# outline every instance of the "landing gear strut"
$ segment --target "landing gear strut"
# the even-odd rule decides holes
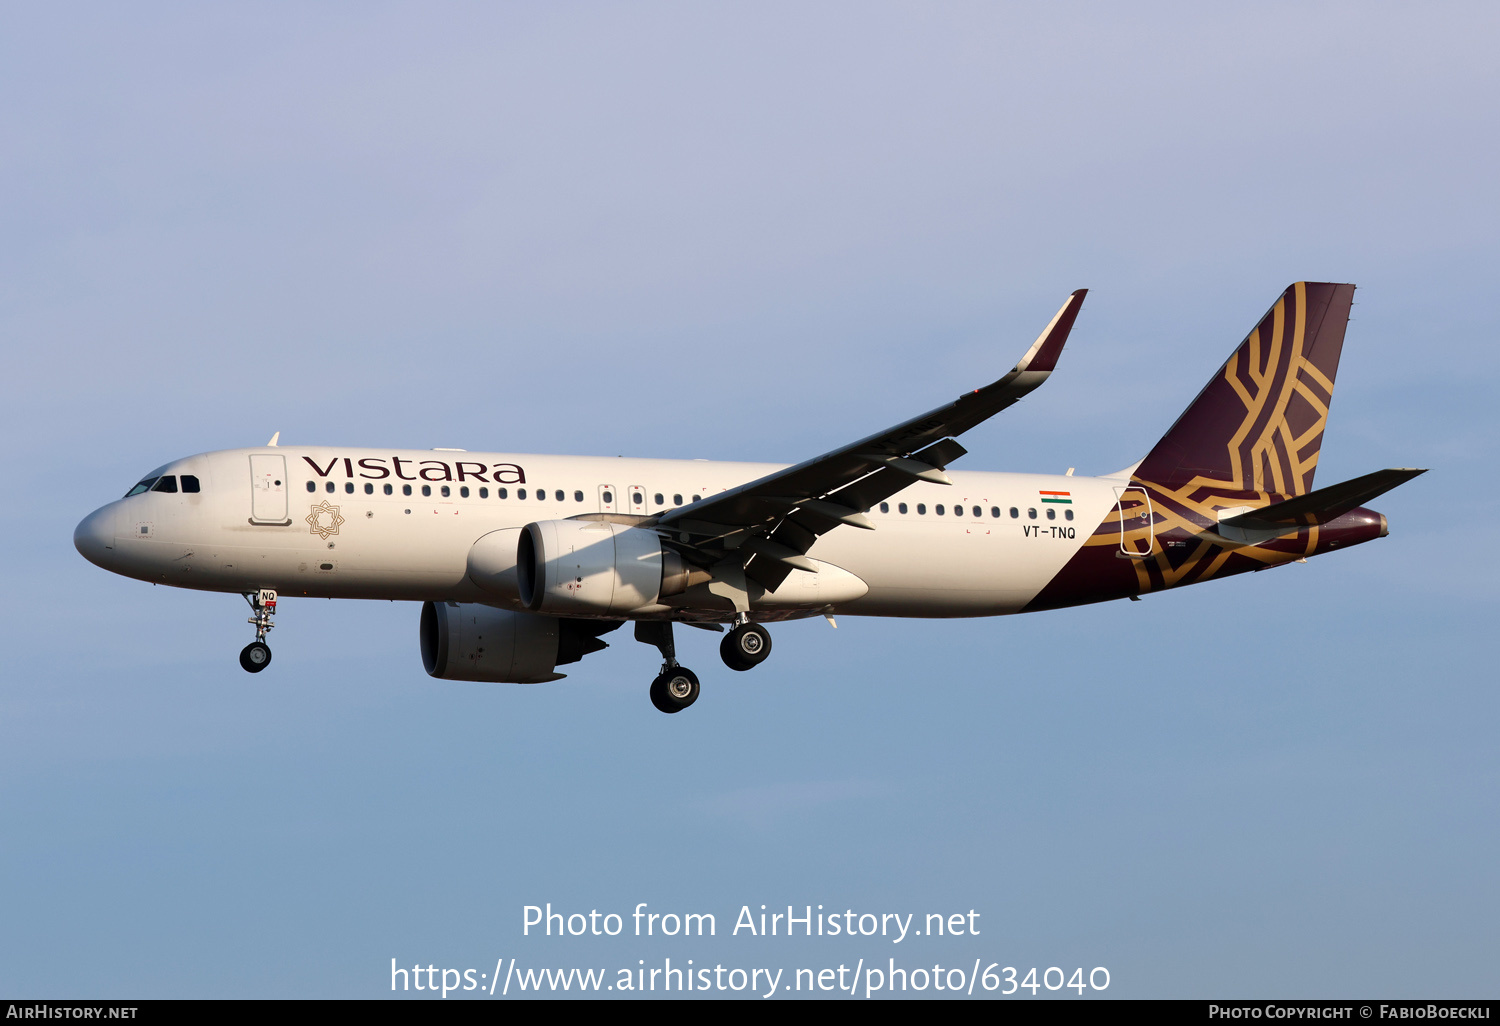
[[[693,672],[679,665],[676,660],[672,626],[670,621],[635,621],[635,636],[637,640],[657,647],[663,656],[662,670],[650,685],[650,697],[653,704],[659,711],[670,714],[678,712],[695,703],[700,691],[699,680]]]
[[[746,614],[741,613],[736,615],[736,624],[726,635],[720,645],[721,657],[727,666],[738,671],[749,670],[764,661],[770,654],[772,643],[770,634],[763,626],[749,622]]]
[[[253,615],[247,622],[253,625],[256,631],[256,640],[244,648],[239,657],[242,668],[248,672],[258,673],[270,663],[272,656],[271,651],[265,642],[265,637],[274,626],[273,618],[276,611],[277,593],[271,589],[263,589],[255,593],[246,593],[244,597],[251,608]]]

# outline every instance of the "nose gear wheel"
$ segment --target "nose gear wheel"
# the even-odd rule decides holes
[[[257,641],[246,646],[242,651],[239,658],[242,668],[251,673],[258,673],[269,665],[272,657],[271,650],[263,642]]]

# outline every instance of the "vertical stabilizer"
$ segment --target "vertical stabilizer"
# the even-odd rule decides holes
[[[1134,479],[1188,495],[1258,492],[1295,497],[1311,491],[1354,291],[1354,285],[1298,282],[1287,290],[1135,470]]]

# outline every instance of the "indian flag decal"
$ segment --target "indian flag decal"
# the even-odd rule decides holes
[[[1048,503],[1071,504],[1071,493],[1068,491],[1039,491],[1040,501],[1044,503]]]

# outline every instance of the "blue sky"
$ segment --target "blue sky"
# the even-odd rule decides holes
[[[1497,703],[1487,631],[1496,614],[1496,560],[1467,521],[1496,500],[1496,13],[1491,5],[1152,5],[830,4],[734,5],[37,5],[0,14],[0,415],[12,501],[2,505],[5,582],[0,633],[0,993],[63,996],[381,996],[391,960],[486,970],[498,959],[611,967],[667,957],[795,968],[907,954],[870,941],[544,941],[520,936],[521,906],[714,911],[726,925],[743,904],[983,914],[981,937],[930,939],[920,954],[964,964],[1109,967],[1112,996],[1493,996],[1497,989]],[[620,636],[557,685],[531,688],[440,683],[422,673],[411,604],[285,602],[270,671],[251,679],[234,661],[248,634],[240,598],[158,589],[103,573],[72,551],[72,526],[153,466],[196,451],[284,442],[796,461],[931,407],[1006,370],[1072,288],[1092,289],[1058,373],[1027,401],[966,436],[967,469],[1110,472],[1142,456],[1285,285],[1300,278],[1359,284],[1318,479],[1326,484],[1389,465],[1433,470],[1374,504],[1391,518],[1390,538],[1302,565],[1129,602],[997,620],[804,622],[777,627],[775,656],[751,675],[723,670],[708,634],[678,640],[705,693],[688,716],[661,717],[645,699],[655,653]]]

